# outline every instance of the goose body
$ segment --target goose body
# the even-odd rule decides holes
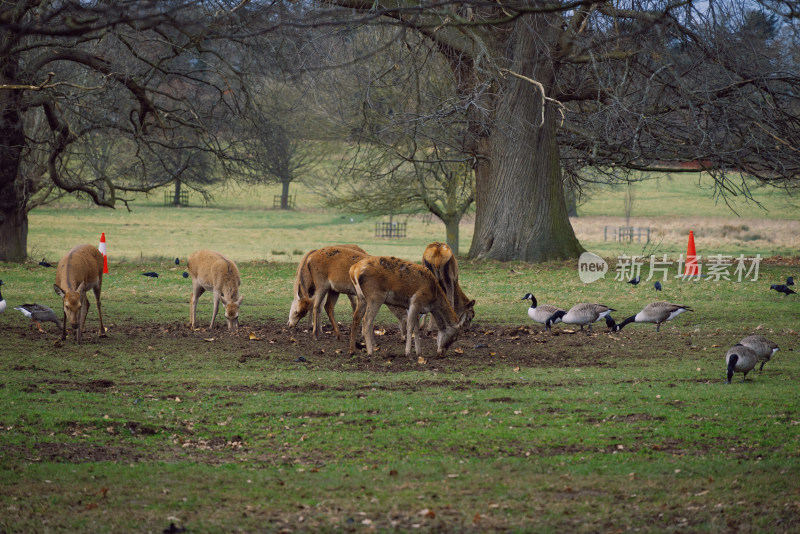
[[[2,296],[0,290],[0,313],[6,312],[5,311],[7,307],[7,303],[5,299]],[[4,285],[1,279],[0,282],[0,286]]]
[[[743,373],[742,383],[746,378],[746,374],[754,368],[758,361],[758,357],[755,351],[741,344],[737,344],[728,351],[726,355],[727,377],[726,383],[730,384],[734,373],[737,372]]]
[[[762,371],[764,365],[779,348],[775,343],[760,335],[753,335],[744,338],[738,343],[749,348],[755,352],[761,364],[759,370]]]
[[[548,328],[558,320],[566,324],[575,324],[580,325],[582,331],[585,325],[589,325],[589,335],[592,331],[592,323],[609,315],[614,309],[604,305],[595,303],[581,303],[574,306],[567,311],[560,310],[554,313],[551,317],[547,319],[545,324]]]
[[[538,304],[535,296],[531,293],[527,293],[521,300],[531,300],[532,302],[527,312],[529,317],[534,321],[546,325],[546,329],[549,330],[550,325],[546,324],[548,319],[554,315],[555,313],[563,310],[555,306],[546,304]],[[559,317],[551,323],[551,325],[562,321]]]
[[[35,304],[25,304],[15,307],[14,309],[19,311],[36,323],[38,330],[44,332],[41,326],[41,323],[46,322],[52,322],[56,324],[60,327],[62,326],[61,322],[57,317],[54,311],[47,306],[34,303]]]
[[[656,323],[656,331],[660,331],[660,325],[667,321],[676,317],[686,311],[694,311],[688,306],[679,305],[660,301],[651,303],[646,306],[639,312],[613,327],[612,331],[616,332],[622,329],[623,327],[632,322],[647,323]]]

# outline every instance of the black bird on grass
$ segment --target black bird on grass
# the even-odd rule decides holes
[[[159,277],[158,273],[154,272],[150,271],[152,272],[144,272],[141,274],[148,277],[157,278]]]
[[[654,287],[656,291],[660,291],[662,290],[662,286],[660,282],[655,280]]]
[[[43,260],[38,263],[40,266],[47,267],[53,267],[53,265],[52,264],[48,262],[43,258]]]
[[[784,284],[788,286],[792,285],[796,285],[794,283],[794,280],[792,276],[789,276],[786,281],[786,284]]]
[[[188,272],[184,271],[182,275],[184,279],[185,278],[188,278],[189,276]]]
[[[180,259],[176,257],[175,260],[175,265],[179,265],[180,263]]]
[[[777,292],[782,293],[788,296],[790,294],[796,294],[796,292],[788,288],[787,285],[778,284],[774,284],[770,286],[770,289],[777,291]]]
[[[639,284],[641,280],[639,275],[636,276],[636,277],[628,281],[627,283],[635,286]]]

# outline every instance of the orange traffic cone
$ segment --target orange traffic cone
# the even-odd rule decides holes
[[[104,231],[101,236],[99,247],[99,251],[103,254],[103,274],[109,274],[107,258],[106,247],[106,241]]]
[[[697,262],[696,252],[693,231],[690,230],[686,259],[684,276],[699,276],[699,270]]]

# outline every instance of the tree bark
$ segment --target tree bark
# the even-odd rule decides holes
[[[181,181],[177,179],[175,181],[174,195],[173,200],[173,206],[177,206],[181,205]]]
[[[456,257],[459,253],[459,228],[460,218],[453,218],[448,218],[443,221],[446,229],[446,242],[453,252]]]
[[[554,102],[545,103],[539,88],[528,81],[508,75],[499,87],[492,126],[478,144],[478,153],[485,154],[476,165],[476,222],[469,257],[502,261],[519,260],[530,262],[540,262],[578,257],[583,250],[575,235],[568,216],[561,173],[556,131],[562,116]],[[536,33],[520,20],[509,43],[514,47],[509,70],[541,82],[546,91],[553,81],[552,59],[545,50],[539,50]],[[552,25],[543,31],[553,31]]]
[[[26,144],[22,117],[20,113],[23,91],[14,89],[0,90],[0,262],[23,262],[27,257],[27,233],[28,229],[27,208],[27,196],[32,193],[29,183],[19,175],[22,153]],[[0,84],[14,83],[18,80],[19,62],[17,57],[7,57],[0,65]]]
[[[281,210],[285,210],[289,209],[289,189],[291,181],[284,180],[282,181],[281,204]]]
[[[0,208],[0,262],[24,262],[27,258],[27,243],[28,223],[27,212],[25,208],[15,203],[11,203],[3,202]]]

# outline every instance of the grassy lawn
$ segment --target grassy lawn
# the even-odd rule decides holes
[[[103,283],[103,312],[109,336],[98,337],[96,308],[92,303],[83,345],[63,340],[52,323],[41,334],[12,306],[31,301],[61,308],[52,288],[55,270],[30,264],[0,264],[3,294],[10,306],[0,319],[0,532],[166,532],[230,532],[421,531],[454,532],[795,532],[800,530],[800,361],[798,355],[800,300],[768,290],[791,275],[800,280],[796,250],[785,244],[788,258],[763,262],[757,280],[666,280],[661,294],[648,282],[635,287],[609,274],[591,285],[580,283],[576,262],[535,265],[463,260],[460,265],[461,287],[477,301],[475,321],[443,358],[434,358],[435,340],[423,339],[423,359],[405,358],[393,316],[383,310],[376,321],[385,332],[371,361],[362,352],[352,357],[328,329],[318,342],[305,329],[286,330],[296,260],[308,248],[353,241],[374,254],[392,254],[418,260],[425,245],[444,234],[437,224],[411,217],[408,239],[388,241],[373,237],[373,220],[327,212],[299,193],[300,209],[287,213],[263,208],[255,198],[272,198],[270,190],[222,193],[213,207],[165,208],[152,196],[129,213],[65,204],[31,213],[31,257],[54,262],[74,244],[107,238],[112,270]],[[202,330],[188,330],[190,284],[174,261],[201,247],[216,249],[239,261],[244,299],[238,333],[208,329],[211,296],[204,295],[197,310]],[[612,305],[618,322],[655,300],[669,300],[695,309],[662,326],[634,324],[613,335],[599,322],[592,337],[560,324],[547,334],[526,316],[528,290],[542,302],[566,307],[585,301]],[[761,333],[782,347],[762,371],[724,385],[724,356],[728,348],[748,334]],[[768,254],[759,242],[729,235],[711,248],[698,227],[698,252]],[[583,245],[608,257],[633,249],[596,240]],[[349,305],[341,298],[336,312],[345,336],[349,333]],[[683,233],[658,250],[686,252]],[[594,220],[618,216],[612,209],[598,208]],[[465,223],[461,245],[466,252],[471,235]],[[798,219],[777,217],[785,227]],[[160,278],[141,276],[154,269]]]

